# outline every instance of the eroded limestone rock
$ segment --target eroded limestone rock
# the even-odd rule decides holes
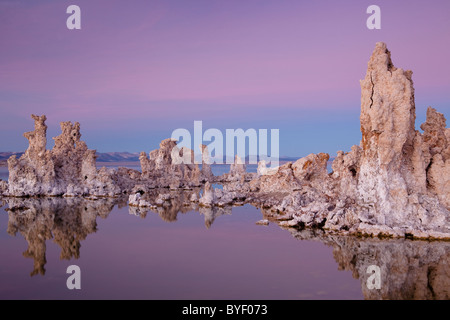
[[[95,164],[95,150],[88,150],[85,142],[81,141],[80,127],[79,123],[61,122],[62,133],[55,139],[55,145],[52,150],[46,150],[46,116],[39,116],[31,115],[35,122],[35,130],[24,134],[29,142],[29,146],[25,153],[18,159],[14,155],[8,160],[9,182],[7,195],[12,196],[79,196],[84,195],[113,196],[121,192],[114,180],[114,172],[104,168],[97,170]]]
[[[251,173],[247,172],[245,161],[237,155],[235,155],[234,163],[230,164],[230,168],[229,172],[224,174],[221,176],[216,178],[217,181],[228,184],[231,183],[230,189],[237,188],[237,189],[242,188],[246,181],[248,182],[257,176],[257,173]]]
[[[440,201],[446,208],[450,210],[450,128],[446,128],[446,121],[445,116],[429,106],[427,110],[427,115],[426,122],[421,125],[421,129],[424,130],[422,141],[422,148],[425,148],[424,152],[424,161],[422,165],[425,169],[427,186],[429,190],[437,195]]]
[[[207,147],[207,146],[203,144],[199,146],[202,154],[202,166],[201,170],[202,180],[205,181],[210,181],[210,182],[214,181],[214,175],[211,168],[211,160],[209,155],[209,151]]]
[[[7,192],[8,188],[8,182],[6,181],[4,181],[0,179],[0,196]]]
[[[174,189],[183,188],[197,187],[201,185],[201,181],[205,179],[202,175],[202,172],[194,161],[194,154],[191,149],[177,147],[176,140],[172,139],[165,139],[160,144],[160,148],[149,153],[149,157],[142,151],[140,158],[142,173],[142,178],[146,183],[150,183],[155,187],[170,187]],[[206,175],[208,171],[206,166],[204,169]]]
[[[354,165],[357,177],[357,194],[356,203],[361,207],[359,211],[360,229],[373,229],[373,226],[385,226],[392,229],[399,228],[417,235],[450,233],[449,212],[444,203],[440,203],[438,197],[434,196],[430,179],[433,175],[427,171],[430,157],[436,157],[437,171],[445,177],[449,177],[439,155],[447,148],[445,133],[445,119],[429,109],[427,113],[427,123],[422,126],[426,129],[423,137],[415,128],[415,114],[414,91],[411,72],[394,67],[391,56],[384,43],[377,43],[369,62],[365,79],[361,81],[361,126],[362,136],[361,145],[362,149],[359,164]]]
[[[423,135],[415,128],[415,108],[412,72],[397,68],[392,64],[391,55],[384,43],[377,43],[369,62],[366,76],[361,82],[361,124],[362,138],[360,146],[353,146],[349,153],[339,151],[332,165],[333,172],[329,175],[325,167],[329,157],[325,154],[310,155],[295,162],[282,165],[272,175],[262,175],[264,164],[259,165],[258,176],[249,183],[251,192],[236,187],[232,190],[247,196],[248,201],[285,215],[285,225],[323,228],[342,233],[360,233],[376,235],[411,236],[419,238],[450,238],[450,216],[449,207],[450,191],[449,130],[446,126],[444,116],[430,107],[427,112],[427,121],[422,125]]]

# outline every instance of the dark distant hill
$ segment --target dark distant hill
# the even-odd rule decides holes
[[[132,162],[139,161],[139,153],[119,152],[111,152],[107,153],[97,153],[97,161],[100,162]]]
[[[119,152],[115,152],[101,153],[97,152],[97,162],[135,162],[139,161],[139,153]],[[10,156],[15,154],[19,158],[24,152],[0,152],[0,161],[6,161]],[[280,161],[290,161],[294,162],[302,157],[280,156]],[[334,159],[330,158],[330,161]],[[225,156],[224,159],[225,162]]]
[[[100,162],[130,162],[139,161],[139,153],[119,152],[111,152],[107,153],[97,153],[97,161]],[[6,161],[10,156],[15,155],[16,155],[18,159],[21,155],[22,157],[23,152],[0,152],[0,161]]]
[[[20,158],[23,154],[25,152],[0,152],[0,161],[4,160],[5,161],[9,159],[11,155],[16,155],[17,158]]]

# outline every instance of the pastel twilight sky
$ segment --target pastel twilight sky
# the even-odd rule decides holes
[[[80,121],[82,137],[89,147],[100,152],[119,151],[140,152],[156,149],[161,140],[170,137],[173,130],[183,127],[193,132],[193,120],[203,120],[203,128],[234,129],[280,129],[280,155],[303,156],[313,152],[328,152],[333,157],[338,150],[349,151],[353,144],[359,144],[361,138],[359,120],[361,94],[359,80],[363,79],[371,53],[378,41],[387,42],[395,67],[413,70],[417,113],[416,128],[424,121],[426,109],[430,105],[450,118],[450,1],[363,1],[239,0],[70,0],[0,0],[0,151],[24,151],[28,144],[22,132],[34,130],[31,114],[47,114],[48,148],[52,147],[52,138],[60,133],[59,121]],[[66,27],[67,7],[76,3],[81,9],[81,30],[70,30]],[[368,6],[373,4],[381,7],[381,30],[369,30],[366,25]]]

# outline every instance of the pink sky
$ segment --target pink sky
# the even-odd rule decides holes
[[[68,120],[81,122],[83,137],[89,147],[102,151],[148,151],[157,147],[159,140],[169,137],[173,130],[180,127],[191,129],[194,120],[203,120],[207,127],[228,128],[280,128],[281,154],[300,155],[318,151],[331,152],[359,143],[359,111],[360,93],[359,80],[364,77],[368,59],[377,41],[387,42],[395,66],[412,70],[416,91],[417,119],[422,122],[429,103],[448,116],[450,109],[450,65],[447,60],[450,55],[450,3],[446,1],[376,1],[270,1],[266,0],[226,1],[83,1],[6,1],[0,1],[0,73],[1,151],[21,151],[27,147],[21,133],[32,129],[31,113],[48,115],[49,136],[59,135],[58,122]],[[366,26],[366,8],[371,4],[379,4],[382,14],[382,30],[368,30]],[[72,3],[81,7],[82,30],[66,29],[66,9]],[[303,140],[306,129],[311,130],[308,141]]]

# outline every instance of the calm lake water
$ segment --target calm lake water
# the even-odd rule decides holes
[[[8,170],[8,169],[9,168],[5,167],[0,166],[0,179],[3,180],[7,181],[8,179],[8,174],[9,176]]]
[[[274,221],[265,227],[254,223],[264,217],[262,211],[249,205],[241,207],[207,209],[185,204],[188,194],[179,192],[172,194],[172,200],[152,211],[127,207],[126,199],[87,200],[78,198],[6,199],[0,202],[0,299],[253,299],[450,299],[450,243],[402,240],[361,239],[354,237],[330,236],[319,230],[281,229]],[[70,290],[66,288],[67,268],[70,264],[81,267],[81,290]],[[373,274],[367,272],[372,265],[379,268],[380,288],[368,288],[368,282]]]

